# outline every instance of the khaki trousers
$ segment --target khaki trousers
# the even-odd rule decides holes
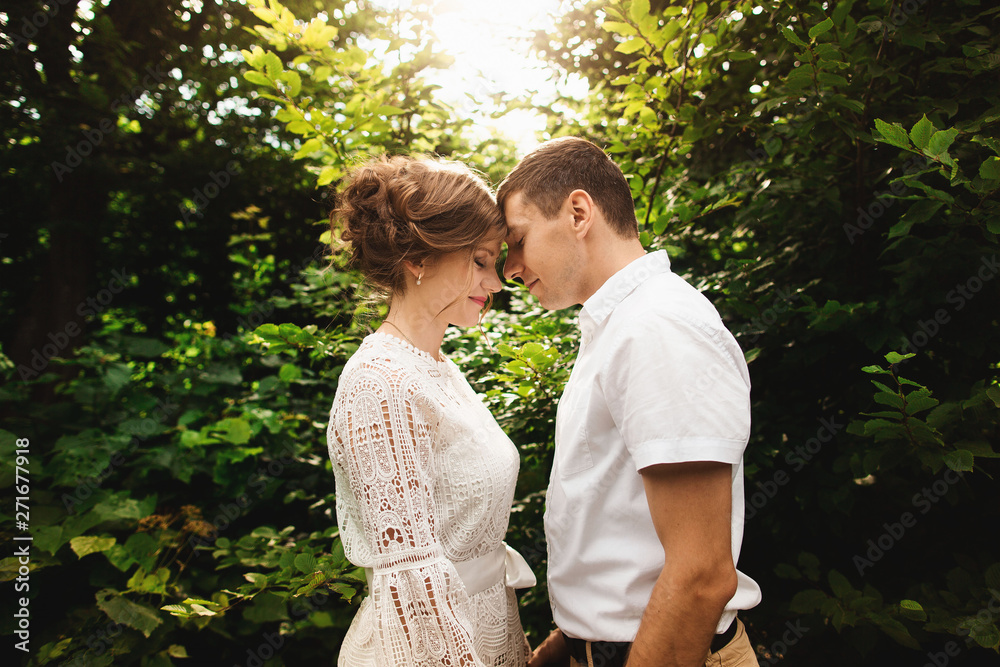
[[[743,623],[737,618],[737,631],[730,643],[715,653],[709,655],[705,663],[706,667],[759,667],[753,647],[750,642]],[[589,656],[587,663],[580,663],[571,658],[570,663],[571,667],[601,667],[601,656],[597,656],[596,660]]]

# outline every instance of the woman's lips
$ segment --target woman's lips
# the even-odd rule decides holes
[[[486,298],[482,297],[468,297],[472,300],[479,304],[480,308],[485,307],[486,302]]]
[[[539,279],[536,279],[529,284],[527,288],[529,292],[530,293],[533,288],[537,283]]]

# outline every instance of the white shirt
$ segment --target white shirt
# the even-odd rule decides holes
[[[554,621],[569,636],[594,641],[633,641],[664,560],[664,551],[653,526],[639,470],[650,465],[694,461],[714,461],[732,464],[732,556],[738,563],[744,524],[743,454],[750,434],[750,378],[741,348],[724,325],[712,303],[672,271],[665,250],[640,257],[610,278],[584,305],[580,313],[581,348],[557,410],[554,460],[546,502],[545,529],[548,546],[548,586]],[[762,599],[758,584],[738,571],[738,588],[721,617],[716,632],[727,629],[739,609],[750,609]]]

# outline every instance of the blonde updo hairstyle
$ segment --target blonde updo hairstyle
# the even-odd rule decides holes
[[[336,238],[339,221],[341,242],[350,248],[350,261],[383,296],[404,295],[407,287],[404,260],[419,264],[453,252],[468,252],[470,264],[470,282],[472,274],[472,257],[477,247],[505,237],[506,227],[491,191],[483,179],[464,164],[440,159],[400,156],[382,156],[368,160],[354,169],[330,216],[332,237]]]

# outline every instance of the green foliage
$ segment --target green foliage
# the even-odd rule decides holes
[[[15,437],[30,437],[33,448],[50,439],[57,441],[49,458],[32,458],[32,529],[36,556],[32,576],[53,577],[57,569],[72,581],[81,558],[91,575],[68,584],[63,598],[65,625],[53,623],[42,628],[38,664],[48,664],[42,656],[93,664],[110,654],[133,662],[160,650],[241,659],[240,641],[229,648],[210,647],[191,631],[207,629],[249,641],[262,625],[284,619],[304,650],[334,652],[350,618],[350,604],[364,588],[364,576],[344,558],[332,517],[333,497],[326,458],[324,417],[336,382],[317,379],[340,368],[329,355],[319,364],[298,353],[277,364],[261,354],[250,332],[221,340],[210,326],[193,323],[162,341],[142,337],[110,320],[75,359],[61,362],[70,379],[50,374],[3,393],[4,410],[18,414],[2,433],[3,479],[13,479],[12,453]],[[51,385],[59,398],[47,405],[31,402],[31,390]],[[3,579],[14,579],[17,564],[6,559]],[[324,526],[305,533],[287,522]]]
[[[316,228],[316,187],[333,183],[366,154],[421,151],[462,158],[498,180],[513,163],[508,142],[468,143],[462,131],[471,123],[437,101],[424,73],[450,63],[432,40],[429,14],[420,7],[390,13],[364,3],[263,2],[204,4],[203,12],[166,0],[138,11],[127,3],[94,4],[92,20],[63,13],[32,49],[11,53],[4,106],[4,214],[19,222],[3,242],[3,314],[38,313],[54,293],[64,314],[108,282],[104,276],[127,265],[125,287],[110,306],[79,315],[83,334],[29,375],[2,355],[0,479],[12,489],[15,439],[31,438],[32,558],[33,664],[169,664],[184,657],[244,663],[265,636],[282,638],[277,665],[332,660],[365,590],[364,574],[345,560],[335,521],[335,492],[324,440],[327,414],[343,364],[381,313],[339,255],[328,259]],[[996,346],[1000,209],[1000,96],[995,86],[1000,10],[986,3],[807,2],[626,2],[576,2],[534,45],[559,73],[586,77],[590,95],[548,107],[550,135],[582,134],[606,146],[630,179],[644,245],[669,250],[673,266],[714,301],[751,361],[754,427],[746,457],[748,511],[740,568],[762,583],[764,603],[744,616],[763,658],[826,664],[915,662],[956,637],[971,659],[1000,651],[995,599],[1000,586],[994,539],[1000,389]],[[521,467],[508,537],[540,576],[545,570],[544,493],[551,467],[555,412],[579,342],[573,312],[545,313],[515,289],[486,318],[485,333],[450,331],[445,344],[521,451]],[[57,188],[49,166],[108,115],[114,126],[87,165]],[[538,586],[520,594],[522,620],[534,644],[552,628],[543,576]],[[165,58],[179,71],[109,111],[108,101]],[[207,208],[191,192],[223,169],[235,156],[242,170]],[[775,656],[777,640],[794,619],[811,628],[799,644]],[[8,9],[9,29],[43,5]],[[0,580],[17,577],[17,559],[3,558]],[[3,514],[2,531],[14,534],[14,516]]]
[[[426,14],[418,7],[389,12],[370,7],[366,15],[369,25],[367,39],[383,43],[386,52],[377,56],[374,48],[362,48],[357,41],[338,39],[340,29],[321,16],[302,21],[277,0],[250,0],[250,8],[263,23],[254,27],[251,32],[275,50],[267,50],[257,45],[241,51],[248,68],[243,75],[247,81],[261,88],[259,96],[283,105],[275,116],[290,134],[296,135],[294,159],[309,159],[320,187],[342,178],[345,168],[360,156],[381,152],[449,153],[456,147],[449,145],[469,121],[455,118],[432,98],[435,87],[420,76],[428,68],[446,69],[454,60],[438,50],[428,31]],[[387,68],[385,63],[396,61],[395,67]]]

